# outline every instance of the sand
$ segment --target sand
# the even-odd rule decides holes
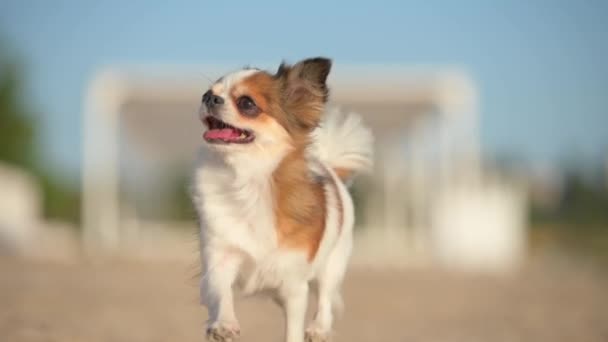
[[[591,269],[574,267],[550,267],[537,265],[510,276],[473,274],[432,270],[386,271],[351,270],[344,287],[346,311],[337,323],[334,341],[461,341],[465,342],[532,341],[574,341],[579,342],[608,341],[608,282],[604,275]],[[94,264],[66,264],[35,262],[3,257],[0,261],[0,341],[127,341],[131,342],[176,341],[204,341],[203,332],[206,313],[199,305],[195,266],[176,263],[139,263],[117,262]],[[271,302],[259,299],[240,300],[237,309],[243,333],[241,341],[281,341],[283,322],[280,310]]]

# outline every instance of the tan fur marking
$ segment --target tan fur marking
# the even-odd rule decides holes
[[[263,124],[268,122],[269,116],[281,125],[291,136],[298,146],[303,145],[307,142],[308,134],[299,129],[295,126],[293,115],[290,115],[282,108],[281,85],[273,76],[265,72],[258,72],[246,78],[231,90],[232,101],[236,102],[240,96],[248,96],[252,98],[263,114],[249,118],[245,116],[240,116],[245,120]]]
[[[314,259],[322,238],[325,227],[326,207],[326,201],[323,184],[314,182],[310,177],[306,161],[304,157],[304,151],[300,149],[293,152],[283,160],[273,175],[276,212],[277,233],[280,246],[292,249],[305,250],[309,261]]]
[[[298,64],[292,68],[284,65],[275,76],[262,72],[256,73],[243,80],[231,90],[232,101],[236,101],[241,96],[250,96],[261,111],[259,115],[251,117],[242,116],[241,120],[249,120],[251,124],[267,125],[269,120],[273,120],[283,127],[289,136],[293,149],[281,162],[272,176],[278,242],[281,247],[306,251],[309,262],[314,259],[324,233],[326,214],[326,200],[323,182],[318,182],[312,179],[304,152],[310,143],[310,133],[318,124],[327,96],[327,90],[324,83],[330,66],[329,62],[319,65],[313,61],[302,64]]]
[[[256,104],[258,108],[260,108],[262,112],[268,113],[272,111],[270,100],[277,97],[277,92],[276,85],[271,76],[264,72],[258,72],[244,79],[232,88],[230,94],[234,102],[241,96],[248,96],[252,98]]]

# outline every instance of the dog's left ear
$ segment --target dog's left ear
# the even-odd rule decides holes
[[[324,106],[328,99],[329,93],[326,82],[331,68],[332,60],[322,57],[316,57],[301,61],[292,66],[282,63],[275,76],[281,83],[283,105],[288,114],[292,116],[295,121],[301,128],[308,129],[312,129],[318,125]]]

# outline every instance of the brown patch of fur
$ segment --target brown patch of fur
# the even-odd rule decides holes
[[[273,178],[278,241],[282,247],[306,251],[309,261],[313,260],[321,241],[325,227],[326,207],[326,199],[322,182],[316,182],[310,176],[307,163],[304,157],[304,150],[299,149],[286,156],[274,173]]]
[[[300,62],[292,66],[282,64],[275,75],[260,71],[244,79],[230,91],[233,103],[241,96],[248,96],[252,98],[261,112],[271,116],[289,133],[293,140],[295,146],[300,147],[309,143],[310,133],[318,124],[328,98],[329,91],[326,85],[326,80],[331,68],[331,60],[323,58],[312,58]],[[259,120],[260,116],[249,118],[242,116],[247,120]]]
[[[260,110],[267,113],[272,112],[272,99],[277,97],[278,91],[276,83],[270,75],[264,72],[258,72],[244,79],[238,84],[231,89],[231,97],[236,106],[236,100],[242,96],[248,96],[252,98]]]
[[[302,146],[308,143],[309,136],[307,132],[300,129],[294,116],[285,110],[281,95],[282,91],[282,84],[273,76],[265,72],[261,71],[246,78],[232,89],[231,93],[232,101],[236,102],[239,97],[243,96],[247,96],[251,97],[261,111],[259,116],[253,117],[249,117],[242,115],[240,119],[245,120],[252,120],[262,125],[267,123],[270,118],[274,119],[277,122],[288,132],[296,146]]]
[[[300,62],[292,66],[282,63],[274,77],[279,82],[281,89],[282,101],[286,112],[290,113],[299,129],[310,131],[318,125],[320,118],[329,95],[329,91],[326,85],[326,80],[331,68],[331,60],[323,58],[312,58]]]
[[[331,67],[331,61],[324,58],[314,58],[302,61],[292,66],[282,64],[275,76],[261,71],[246,78],[231,90],[232,101],[236,101],[241,96],[245,95],[252,98],[260,110],[260,115],[250,118],[243,116],[245,120],[255,120],[259,125],[272,118],[282,126],[289,135],[294,149],[281,162],[272,175],[278,240],[281,247],[305,250],[310,262],[314,259],[325,229],[326,203],[323,181],[315,181],[311,176],[304,152],[310,142],[310,133],[318,124],[328,97],[328,90],[325,82]]]

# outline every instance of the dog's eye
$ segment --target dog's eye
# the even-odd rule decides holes
[[[260,111],[253,100],[248,96],[242,96],[238,98],[236,103],[238,108],[241,113],[247,116],[254,116],[258,115]]]

